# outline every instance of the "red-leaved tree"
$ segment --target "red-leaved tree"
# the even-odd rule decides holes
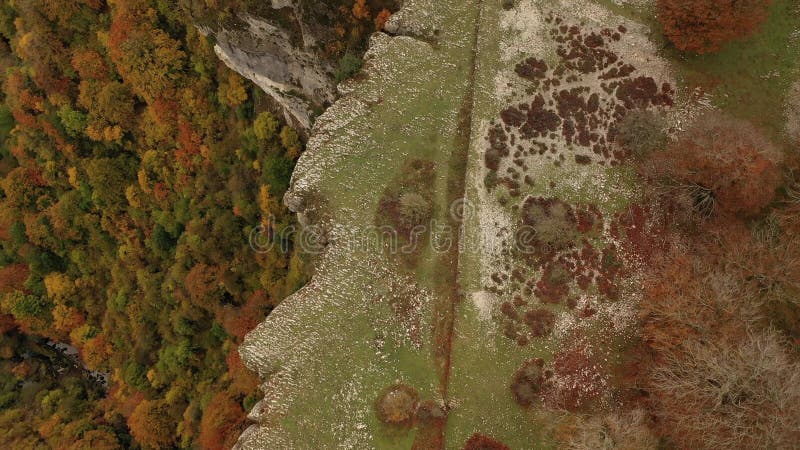
[[[692,125],[666,151],[653,153],[645,166],[650,175],[660,179],[677,192],[688,192],[696,208],[707,214],[717,212],[745,217],[757,214],[775,198],[776,189],[782,184],[778,165],[782,160],[781,152],[767,137],[748,122],[728,117],[718,113],[709,113]]]
[[[766,17],[769,0],[657,0],[658,18],[662,25],[666,37],[680,50],[702,54],[717,51],[725,44],[737,38],[749,35]]]

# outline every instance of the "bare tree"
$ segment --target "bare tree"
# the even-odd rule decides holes
[[[683,352],[665,354],[666,363],[656,367],[652,374],[652,385],[658,399],[665,425],[674,439],[689,448],[724,449],[741,449],[794,448],[800,440],[800,365],[788,356],[777,333],[771,330],[750,332],[740,341],[711,341],[693,340],[687,343]]]
[[[695,239],[684,245],[677,243],[650,272],[645,279],[646,294],[641,306],[643,337],[653,352],[654,360],[644,384],[651,394],[653,411],[658,418],[659,430],[682,448],[717,449],[794,448],[800,438],[800,365],[788,352],[789,345],[778,331],[765,327],[761,310],[767,296],[753,273],[760,273],[758,255],[771,253],[750,238],[750,232],[746,227],[729,224],[717,234],[712,233],[705,239]],[[780,283],[785,274],[779,269],[788,265],[784,256],[778,255],[785,262],[767,273]],[[775,242],[767,230],[761,238]]]
[[[557,426],[556,439],[563,450],[655,450],[658,446],[658,440],[648,425],[646,412],[640,408],[631,411],[621,412],[610,412],[600,415],[566,415],[562,417]]]

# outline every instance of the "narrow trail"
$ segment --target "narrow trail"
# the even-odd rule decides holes
[[[440,300],[436,306],[434,335],[435,349],[435,357],[440,367],[440,389],[441,397],[447,405],[456,312],[457,305],[463,300],[464,294],[459,283],[461,247],[463,237],[464,201],[466,197],[466,182],[469,158],[469,152],[472,139],[473,111],[475,100],[475,82],[478,60],[479,40],[483,18],[484,0],[476,0],[475,4],[478,11],[472,36],[472,46],[470,54],[470,63],[466,90],[459,111],[455,140],[448,167],[447,192],[448,206],[448,224],[454,236],[453,243],[448,251],[440,256],[440,263],[448,269],[439,286]],[[429,448],[444,448],[445,441],[444,430],[446,420],[439,422],[437,445]]]
[[[475,102],[475,77],[477,66],[478,46],[483,13],[483,0],[476,0],[478,14],[473,35],[470,66],[467,82],[467,89],[459,111],[457,129],[453,153],[451,157],[448,184],[448,201],[450,209],[449,219],[451,227],[457,234],[456,238],[448,256],[450,270],[448,280],[450,291],[447,313],[449,317],[446,333],[446,368],[443,379],[442,388],[443,398],[447,398],[449,382],[451,355],[454,330],[456,305],[463,300],[463,293],[461,289],[459,280],[461,248],[463,227],[463,208],[453,208],[453,205],[464,202],[466,198],[466,183],[469,155],[469,150],[472,139],[473,110]]]

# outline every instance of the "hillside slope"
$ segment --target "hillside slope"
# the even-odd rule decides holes
[[[548,446],[538,427],[529,424],[540,408],[529,409],[509,388],[519,368],[552,367],[555,357],[578,342],[591,343],[580,351],[593,356],[577,364],[595,366],[588,394],[551,387],[551,397],[575,397],[576,407],[613,401],[610,374],[632,320],[635,297],[635,256],[622,255],[625,239],[609,232],[618,219],[637,197],[634,176],[618,164],[626,157],[612,145],[614,126],[637,101],[645,108],[668,110],[676,97],[666,63],[655,58],[655,47],[645,37],[645,28],[596,6],[590,8],[575,2],[519,2],[511,9],[501,1],[456,0],[441,2],[408,2],[386,25],[395,35],[374,35],[362,74],[341,88],[346,95],[319,118],[285,200],[306,225],[300,240],[320,255],[319,269],[309,285],[282,304],[247,338],[241,349],[244,362],[263,376],[265,397],[251,415],[258,422],[241,437],[238,448],[461,448],[473,433],[492,436],[516,448]],[[428,204],[424,231],[413,240],[404,221],[406,201],[416,195]],[[396,424],[386,416],[387,398],[407,390],[407,412],[393,410]],[[522,251],[513,240],[528,229],[540,238]],[[558,51],[564,42],[579,49],[577,56]],[[583,269],[566,269],[562,263],[576,258]],[[572,222],[576,215],[589,218],[590,224]],[[591,319],[584,312],[593,308],[601,311]],[[416,182],[415,170],[429,171]],[[418,244],[412,252],[403,250],[411,242]]]

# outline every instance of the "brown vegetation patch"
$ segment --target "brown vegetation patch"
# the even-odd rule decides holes
[[[546,303],[557,304],[567,297],[569,293],[571,282],[573,278],[571,273],[565,268],[563,264],[553,263],[545,266],[542,276],[536,284],[534,292],[539,299]]]
[[[419,402],[419,395],[415,389],[407,385],[401,384],[396,384],[384,390],[377,400],[375,406],[376,412],[380,421],[387,424],[405,426],[410,425],[413,423]]]
[[[620,40],[627,30],[624,26],[584,32],[581,26],[566,24],[562,18],[551,15],[547,22],[552,24],[549,37],[557,44],[558,62],[552,66],[534,57],[526,58],[514,67],[515,73],[527,82],[523,101],[515,100],[499,113],[499,121],[490,129],[484,163],[490,172],[484,185],[490,190],[498,186],[506,186],[511,197],[520,196],[520,180],[527,178],[527,158],[543,157],[557,165],[562,165],[568,156],[562,153],[576,151],[571,157],[579,164],[617,164],[627,156],[627,152],[612,145],[616,138],[617,123],[625,117],[629,110],[672,106],[674,91],[668,83],[660,85],[651,77],[636,76],[637,68],[623,61],[611,46],[612,42]],[[513,165],[524,170],[506,175],[502,170],[503,165]],[[553,140],[561,138],[571,149],[562,151]],[[512,155],[514,160],[505,162]]]
[[[499,316],[503,335],[521,346],[527,345],[531,339],[546,337],[550,334],[555,318],[542,304],[564,304],[573,310],[577,303],[573,292],[577,289],[591,295],[600,294],[603,300],[616,301],[621,298],[621,282],[630,277],[634,270],[649,262],[667,245],[668,218],[672,215],[667,208],[635,204],[611,218],[609,223],[595,206],[569,205],[557,199],[528,197],[523,206],[521,225],[530,227],[535,233],[532,243],[528,241],[533,251],[528,253],[520,252],[516,264],[492,275],[487,291],[512,299],[499,304]],[[597,312],[595,308],[587,306],[573,312],[580,318],[590,318]],[[604,236],[613,241],[597,249],[592,243],[598,236]]]
[[[475,433],[465,442],[464,450],[510,450],[510,448],[501,442],[481,434]]]
[[[554,409],[563,409],[569,411],[577,411],[600,397],[607,388],[600,363],[594,356],[588,344],[580,341],[567,348],[560,351],[554,358],[552,376],[546,381],[543,393],[544,402],[547,406]]]
[[[611,86],[617,86],[616,96],[623,104],[626,109],[641,108],[646,108],[650,106],[672,106],[673,102],[672,97],[674,93],[671,87],[668,83],[664,83],[660,89],[652,77],[639,77],[612,83]]]
[[[544,374],[543,370],[544,364],[544,360],[537,358],[526,360],[518,369],[512,377],[510,388],[516,402],[523,407],[528,407],[538,400],[544,380]]]
[[[537,337],[541,337],[549,335],[552,331],[555,323],[555,314],[548,310],[543,308],[536,308],[525,313],[524,322],[530,327],[532,336]]]
[[[534,57],[530,57],[516,66],[515,71],[520,77],[528,79],[532,81],[544,79],[548,71],[548,67],[545,61],[538,59]]]
[[[414,236],[415,228],[422,226],[426,226],[433,213],[433,186],[436,170],[432,162],[419,159],[414,159],[407,162],[396,178],[387,186],[379,202],[376,217],[376,224],[380,227],[387,227],[397,234],[398,241],[390,244],[407,247],[409,243],[414,246],[403,252],[392,251],[391,253],[402,257],[409,266],[413,266],[423,246],[420,242],[413,241],[419,236]]]

